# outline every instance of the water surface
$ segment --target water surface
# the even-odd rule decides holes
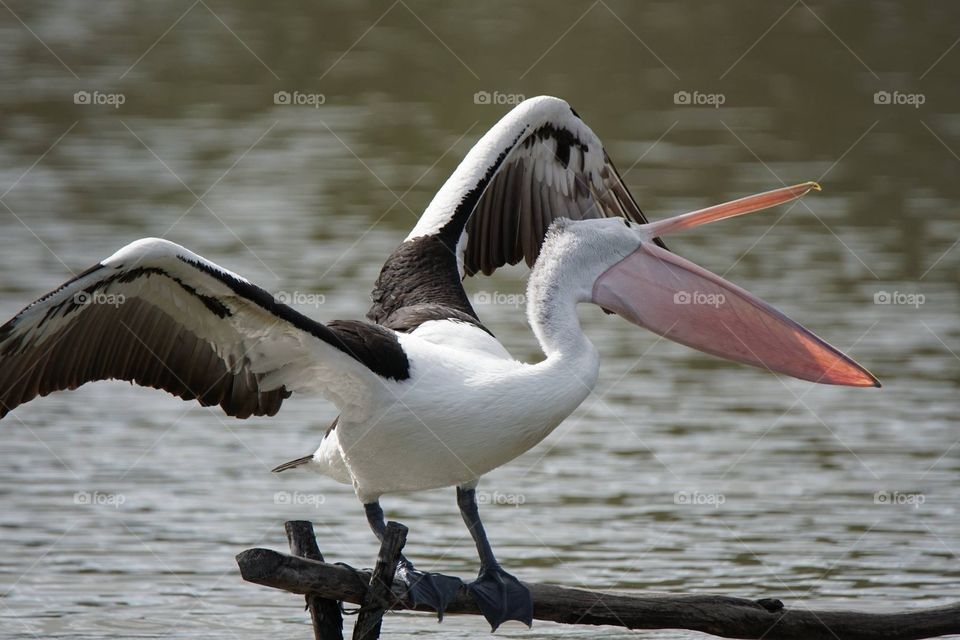
[[[600,589],[714,593],[783,599],[789,606],[907,608],[955,602],[960,591],[960,485],[958,268],[960,139],[956,5],[851,2],[767,3],[447,3],[407,0],[395,3],[261,3],[10,2],[0,21],[0,312],[5,316],[139,236],[166,236],[268,288],[314,296],[300,309],[318,319],[360,317],[379,266],[470,146],[510,105],[475,103],[476,92],[489,92],[493,102],[546,93],[565,97],[601,136],[644,210],[654,218],[802,180],[820,179],[825,190],[796,205],[676,237],[671,248],[763,296],[857,358],[885,382],[882,391],[817,387],[712,359],[585,307],[582,324],[604,358],[597,390],[546,442],[484,479],[486,527],[505,566],[525,580]],[[276,417],[242,421],[122,383],[101,383],[25,405],[4,420],[0,452],[0,626],[5,637],[309,637],[299,599],[242,582],[232,556],[248,547],[285,548],[284,519],[312,519],[327,558],[369,567],[377,551],[351,489],[322,478],[268,473],[274,465],[312,450],[336,411],[320,399],[293,398]],[[384,499],[388,516],[410,525],[409,554],[421,567],[468,576],[476,570],[475,552],[456,511],[452,489]],[[477,304],[479,314],[518,359],[541,358],[520,305],[526,272],[518,267],[466,286],[499,303]],[[481,619],[397,615],[384,624],[391,636],[477,637],[487,632]],[[532,632],[507,626],[504,637],[587,636],[593,630],[537,623]],[[318,107],[274,104],[277,91],[324,96]],[[874,103],[877,91],[924,97],[923,105]],[[74,103],[76,91],[97,92],[121,106]],[[923,304],[875,304],[883,292],[903,294]],[[649,632],[649,638],[702,638],[685,632]],[[610,638],[636,635],[604,628]]]

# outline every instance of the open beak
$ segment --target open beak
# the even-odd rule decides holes
[[[852,386],[880,386],[878,380],[854,361],[773,307],[741,288],[683,258],[657,246],[651,241],[643,241],[636,250],[603,273],[594,284],[592,297],[594,303],[671,340],[720,357],[818,383]],[[643,232],[649,239],[719,220],[760,210],[796,199],[819,186],[813,181],[748,197],[642,226]]]

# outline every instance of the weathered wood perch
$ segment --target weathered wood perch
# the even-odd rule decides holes
[[[628,594],[597,592],[537,583],[525,583],[533,595],[535,619],[568,624],[606,625],[638,629],[687,629],[727,638],[760,638],[770,640],[912,640],[960,633],[960,603],[893,613],[784,608],[780,601],[771,599],[753,600],[726,596],[660,593]],[[304,595],[359,604],[363,604],[371,579],[371,572],[257,548],[244,551],[236,557],[242,576],[247,581]],[[463,588],[445,613],[480,615],[480,610]],[[391,610],[415,609],[405,598],[402,586],[392,585]]]
[[[368,587],[362,600],[362,604],[354,630],[353,640],[375,640],[379,637],[383,614],[393,606],[392,585],[397,568],[400,553],[406,541],[407,528],[399,523],[391,521],[387,523],[376,565],[368,582]]]
[[[342,616],[338,600],[325,599],[314,595],[306,595],[306,603],[313,624],[315,640],[342,640]],[[312,560],[323,562],[324,558],[318,548],[312,523],[305,521],[287,521],[285,525],[290,551],[293,556],[303,557]]]

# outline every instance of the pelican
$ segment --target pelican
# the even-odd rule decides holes
[[[845,355],[752,294],[668,250],[660,238],[695,226],[783,204],[819,187],[810,181],[654,222],[647,221],[595,134],[564,100],[540,96],[520,103],[479,140],[432,200],[410,234],[387,259],[374,286],[368,318],[319,322],[298,312],[249,280],[162,238],[137,240],[30,304],[0,328],[0,417],[35,397],[98,380],[119,379],[220,408],[230,417],[273,416],[291,395],[321,394],[340,411],[314,453],[276,468],[309,470],[353,486],[378,539],[386,529],[379,499],[387,494],[455,486],[457,504],[479,552],[478,578],[466,585],[494,630],[506,620],[533,621],[530,591],[498,563],[479,518],[475,489],[481,477],[540,443],[588,396],[598,377],[599,353],[579,326],[576,305],[589,302],[662,336],[716,356],[817,383],[879,387],[877,379]],[[524,261],[530,266],[526,316],[545,357],[533,365],[515,360],[479,319],[462,286],[463,278]],[[397,574],[415,602],[429,605],[440,614],[463,584],[459,579],[420,571],[403,557]],[[696,304],[695,296],[711,296],[712,304]]]

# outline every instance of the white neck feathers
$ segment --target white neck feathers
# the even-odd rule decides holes
[[[578,263],[583,262],[577,235],[563,231],[566,225],[560,224],[548,233],[540,255],[530,276],[528,285],[527,308],[528,321],[547,358],[556,357],[573,358],[586,353],[596,353],[594,348],[582,331],[577,314],[577,304],[591,301],[592,280],[589,276],[590,269]]]

